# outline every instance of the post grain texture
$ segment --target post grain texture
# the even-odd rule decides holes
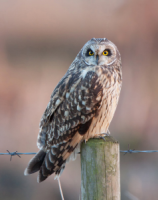
[[[107,136],[106,138],[105,136],[105,141],[102,139],[91,139],[86,143],[83,142],[81,146],[81,200],[120,200],[120,156],[119,143],[109,136]]]

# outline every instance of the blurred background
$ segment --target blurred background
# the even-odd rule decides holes
[[[36,144],[39,127],[39,121],[49,101],[51,93],[74,59],[79,51],[86,42],[93,37],[100,38],[105,37],[114,42],[120,51],[122,56],[123,70],[123,85],[117,110],[110,127],[111,134],[119,141],[121,150],[128,149],[128,144],[130,144],[130,148],[142,150],[158,149],[158,103],[158,0],[116,0],[108,1],[104,0],[78,1],[69,0],[65,1],[33,0],[21,1],[23,0],[9,1],[0,1],[0,152],[12,151],[27,152],[38,152]],[[32,156],[23,155],[22,158],[13,157],[11,163],[8,156],[0,156],[0,199],[7,200],[40,200],[44,199],[51,200],[60,200],[60,195],[57,181],[54,180],[54,175],[50,177],[43,183],[37,184],[36,180],[37,174],[25,178],[23,174],[24,170]],[[121,200],[157,200],[158,192],[158,153],[146,154],[128,154],[124,156],[121,153]],[[80,159],[78,155],[77,160],[68,164],[61,178],[61,182],[65,198],[70,200],[79,199],[80,187]]]

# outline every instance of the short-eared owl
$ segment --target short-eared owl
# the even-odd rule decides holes
[[[121,56],[116,46],[112,42],[105,38],[103,39],[97,39],[93,38],[84,45],[64,76],[54,90],[51,96],[50,101],[41,119],[37,145],[40,150],[30,161],[24,173],[26,175],[39,171],[39,174],[37,180],[39,182],[43,181],[50,175],[54,173],[59,176],[65,167],[66,162],[70,160],[74,160],[80,148],[80,143],[94,137],[99,137],[106,133],[107,133],[109,125],[113,117],[118,101],[122,83],[122,77]]]

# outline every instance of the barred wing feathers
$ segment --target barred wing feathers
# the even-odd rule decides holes
[[[30,162],[26,170],[25,171],[25,175],[33,173],[39,170],[38,182],[44,181],[47,177],[53,173],[57,174],[61,174],[64,168],[66,163],[70,158],[70,154],[76,154],[75,150],[76,148],[82,140],[84,135],[87,131],[91,123],[93,118],[97,115],[98,109],[100,108],[103,94],[103,90],[102,85],[99,81],[98,75],[95,72],[89,71],[84,77],[79,73],[68,74],[61,80],[56,88],[53,93],[49,104],[42,118],[40,125],[40,131],[38,139],[38,145],[41,150],[39,152]]]

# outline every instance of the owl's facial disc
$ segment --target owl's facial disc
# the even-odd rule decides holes
[[[116,51],[113,45],[104,43],[102,44],[93,44],[89,45],[85,51],[84,53],[83,51],[84,57],[84,61],[85,59],[86,64],[94,66],[99,65],[109,65],[115,61],[116,55]]]

